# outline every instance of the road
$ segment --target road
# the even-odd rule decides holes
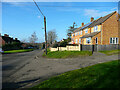
[[[43,52],[40,50],[35,50],[35,51],[23,53],[13,54],[3,55],[3,88],[7,88],[5,87],[12,88],[29,88],[47,79],[65,72],[81,68],[93,65],[99,63],[101,63],[114,60],[118,60],[118,58],[120,59],[117,55],[105,56],[107,55],[98,52],[94,52],[92,56],[78,57],[74,58],[60,59],[55,59],[43,58],[42,56]]]
[[[33,50],[35,51],[21,53],[13,54],[3,54],[2,57],[2,74],[3,78],[2,76],[3,84],[3,88],[9,87],[7,88],[12,87],[10,88],[15,87],[14,84],[15,83],[10,83],[16,81],[10,77],[17,72],[20,72],[18,71],[26,65],[30,63],[32,59],[33,61],[34,57],[35,59],[37,55],[41,53],[42,55],[42,51],[40,50]]]

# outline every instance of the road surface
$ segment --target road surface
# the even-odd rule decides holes
[[[74,58],[60,59],[55,59],[43,58],[42,56],[43,52],[41,50],[37,50],[35,51],[15,54],[3,55],[3,88],[7,88],[5,87],[12,88],[29,88],[43,81],[48,79],[49,78],[60,74],[65,72],[81,68],[92,65],[99,63],[101,63],[114,60],[118,60],[118,55],[115,55],[107,56],[104,54],[98,52],[94,52],[92,56],[78,57]]]
[[[15,81],[13,77],[12,79],[11,76],[17,72],[19,72],[19,70],[29,63],[30,63],[32,59],[33,61],[35,57],[36,59],[37,54],[38,56],[41,51],[41,55],[42,54],[41,50],[33,50],[35,51],[21,53],[11,54],[3,54],[2,57],[2,75],[3,79],[2,77],[3,84],[3,88],[9,87],[7,88],[11,87],[9,88],[17,87],[19,87],[14,85],[16,84],[12,83],[10,83]]]

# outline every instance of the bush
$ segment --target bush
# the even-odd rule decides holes
[[[58,46],[58,43],[54,43],[52,47],[55,48],[59,47]]]
[[[60,44],[60,47],[66,47],[66,46],[68,43],[66,39],[64,42],[63,40]]]
[[[14,50],[21,49],[21,43],[15,42],[11,43],[13,44],[6,44],[2,46],[2,48],[4,51],[9,50]]]

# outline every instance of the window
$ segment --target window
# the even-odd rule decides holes
[[[98,44],[98,38],[96,36],[95,43]]]
[[[79,40],[79,43],[81,43],[81,37]]]
[[[90,38],[86,38],[86,42],[88,45],[91,41],[91,38],[89,37]]]
[[[76,37],[78,34],[78,32],[76,32],[75,35]]]
[[[82,31],[79,31],[79,35],[82,35]]]
[[[118,44],[118,38],[117,37],[114,37],[110,38],[110,44]]]
[[[88,33],[88,29],[89,28],[85,29],[85,33]]]
[[[71,35],[74,36],[74,33]]]
[[[76,38],[76,42],[77,44],[77,40]]]
[[[98,26],[94,26],[94,32],[96,32],[98,30]]]
[[[81,34],[82,36],[82,32],[81,30]]]

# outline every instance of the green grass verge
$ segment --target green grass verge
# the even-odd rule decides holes
[[[102,53],[103,53],[107,55],[119,54],[120,52],[120,50],[111,50],[107,51],[98,51]]]
[[[26,52],[33,51],[33,49],[22,49],[18,50],[13,50],[5,51],[2,53],[13,53]]]
[[[44,52],[43,56],[49,58],[71,58],[76,57],[90,55],[88,56],[92,55],[92,52],[90,51],[58,51],[50,52],[50,50],[48,50],[48,54],[46,56]]]
[[[64,73],[55,77],[53,77],[43,82],[38,85],[31,88],[29,89],[31,90],[35,90],[37,88],[120,88],[120,80],[119,75],[120,71],[119,70],[120,66],[117,64],[120,63],[117,59],[116,61],[112,61],[104,63],[98,64],[75,70]]]

